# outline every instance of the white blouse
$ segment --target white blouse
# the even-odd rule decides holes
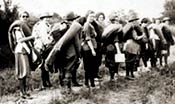
[[[16,38],[17,44],[15,48],[15,53],[23,53],[23,49],[25,49],[28,54],[30,54],[30,49],[29,48],[25,42],[22,42],[19,40],[25,37],[23,33],[21,32],[19,27],[15,27],[14,30],[15,28],[15,33],[14,31]]]

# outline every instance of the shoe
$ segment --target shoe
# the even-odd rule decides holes
[[[96,78],[101,79],[102,77],[98,75],[94,78]]]
[[[30,95],[29,93],[25,93],[26,99],[33,99]]]
[[[131,75],[131,78],[135,78],[135,76],[133,75]]]
[[[24,94],[23,94],[19,96],[23,99],[26,99],[26,95]]]
[[[39,91],[46,90],[46,87],[43,86],[39,88]]]
[[[54,72],[53,67],[53,65],[46,64],[44,65],[46,70],[47,71],[48,71],[52,73]]]
[[[81,84],[80,84],[77,82],[75,83],[73,83],[74,88],[75,87],[79,87],[83,85]]]
[[[63,87],[64,85],[64,83],[62,82],[60,82],[60,86]]]
[[[33,98],[29,95],[31,94],[26,93],[24,94],[23,95],[22,93],[21,98],[26,99],[31,99]]]
[[[47,88],[45,87],[49,87],[47,83],[46,82],[42,84],[44,85],[41,87]]]
[[[130,80],[135,80],[135,77],[130,77]]]
[[[129,80],[133,80],[135,79],[128,76],[126,76],[125,79]]]
[[[25,93],[26,96],[30,96],[30,94],[29,93]]]
[[[113,82],[116,80],[114,78],[110,78],[110,81]]]
[[[51,89],[53,88],[52,84],[48,84],[48,88],[52,88]]]
[[[91,84],[91,87],[95,87],[95,84]]]
[[[87,85],[85,82],[85,85],[88,89],[90,87],[88,83]]]

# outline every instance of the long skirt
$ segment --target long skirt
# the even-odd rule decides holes
[[[28,77],[30,73],[30,69],[28,55],[26,54],[20,53],[16,53],[15,56],[15,63],[16,77],[19,79],[21,79],[25,77]]]
[[[98,61],[96,57],[97,56],[93,56],[91,51],[89,50],[87,51],[83,51],[82,54],[83,58],[84,68],[86,75],[88,78],[94,78],[97,74],[97,69],[98,71],[97,66],[97,61]]]

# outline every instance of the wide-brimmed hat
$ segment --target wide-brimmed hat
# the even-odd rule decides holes
[[[163,23],[165,21],[169,21],[171,19],[168,17],[164,17],[163,19]]]
[[[49,18],[53,16],[53,15],[50,14],[52,13],[46,12],[44,14],[43,12],[40,16],[40,19],[47,18]]]
[[[132,16],[130,16],[128,22],[130,22],[134,21],[139,20],[138,16],[134,15]]]
[[[117,12],[111,12],[108,17],[110,21],[114,20],[116,20],[114,19],[118,17]]]
[[[63,18],[66,20],[73,20],[79,18],[80,16],[76,14],[72,11],[68,12]]]
[[[148,18],[142,18],[141,23],[151,23],[151,20]]]

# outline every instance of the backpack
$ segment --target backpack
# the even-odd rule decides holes
[[[60,23],[56,23],[52,28],[51,32],[51,36],[53,36],[55,43],[62,37],[69,28],[70,27],[68,23],[64,22]],[[67,26],[65,28],[61,29],[61,25],[63,25],[64,24]]]

